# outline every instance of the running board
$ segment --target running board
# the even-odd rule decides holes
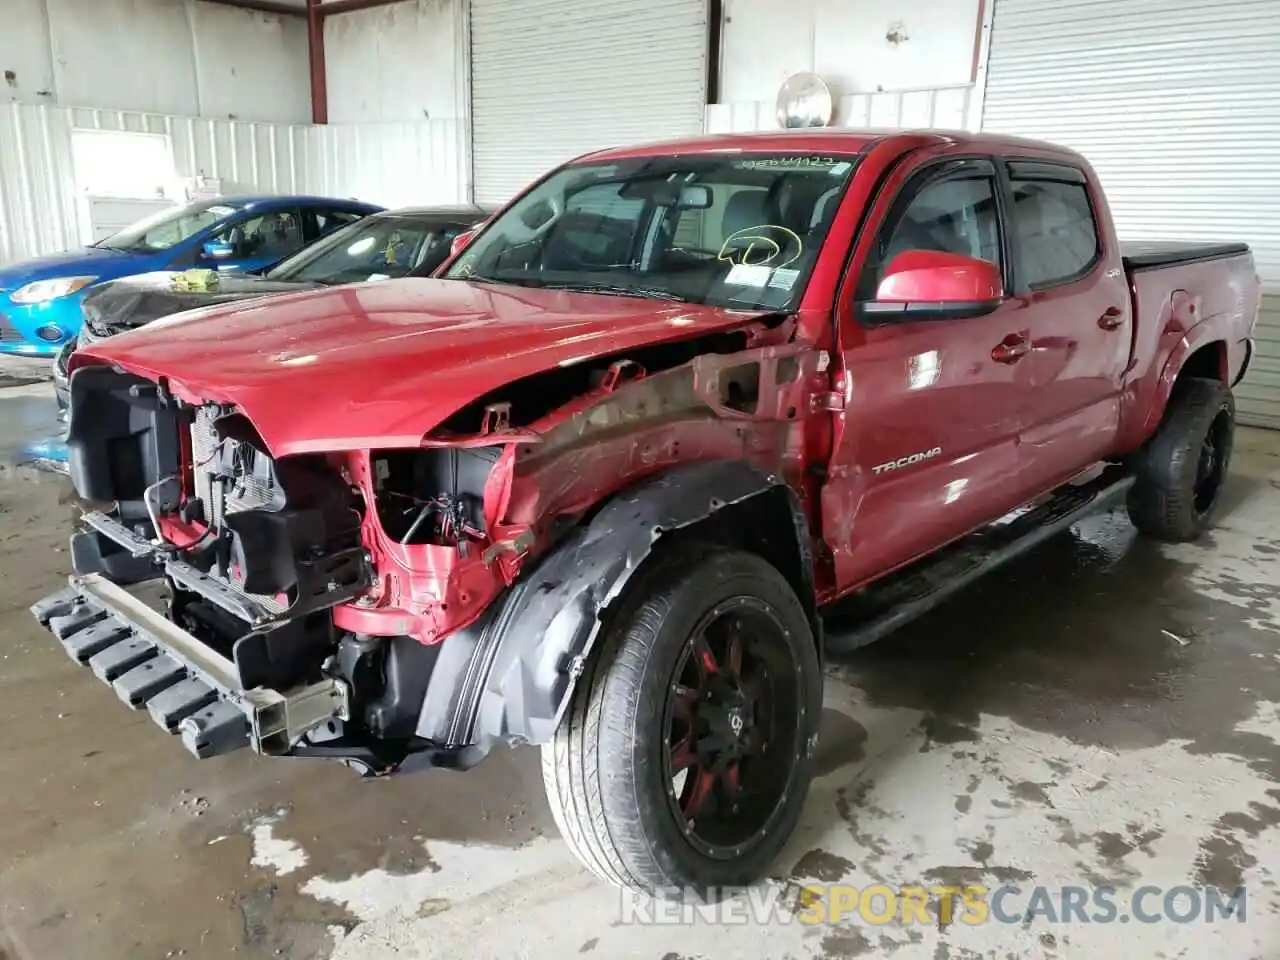
[[[1135,481],[1130,475],[1118,478],[1113,470],[1088,483],[1061,489],[1046,501],[1018,510],[897,573],[891,574],[832,606],[827,615],[838,622],[827,626],[825,646],[829,653],[845,653],[875,642],[920,616],[983,575],[1039,545],[1085,517],[1110,506],[1123,497]]]

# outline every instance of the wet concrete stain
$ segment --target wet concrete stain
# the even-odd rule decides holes
[[[1240,831],[1250,837],[1257,837],[1263,830],[1280,826],[1280,808],[1269,806],[1255,801],[1250,803],[1250,813],[1238,811],[1226,813],[1219,819],[1218,824],[1223,831]],[[1273,794],[1277,791],[1269,791]]]
[[[583,943],[578,952],[582,954],[588,953],[594,950],[599,944],[599,938],[591,938]]]
[[[970,850],[970,854],[974,861],[985,865],[990,859],[994,852],[993,844],[983,841],[975,844]]]
[[[956,811],[962,814],[968,813],[972,805],[972,797],[966,794],[963,794],[955,796],[954,807]]]
[[[799,879],[811,879],[834,884],[853,872],[856,866],[847,859],[819,849],[813,849],[803,855],[792,870],[792,876]]]
[[[1053,808],[1053,803],[1049,797],[1046,788],[1051,785],[1024,781],[1011,785],[1009,793],[1017,799],[1022,801],[1044,805]]]
[[[971,724],[958,721],[952,718],[935,714],[930,714],[921,720],[921,729],[924,734],[924,741],[920,748],[920,752],[927,752],[937,745],[950,745],[958,743],[977,742],[979,738],[978,732]]]
[[[1244,886],[1244,870],[1257,865],[1257,859],[1245,850],[1239,840],[1229,834],[1217,834],[1206,838],[1200,842],[1194,875],[1195,880],[1204,887],[1215,887],[1224,892],[1234,891]]]
[[[967,865],[934,867],[924,871],[924,878],[931,884],[962,887],[979,886],[990,886],[990,881],[994,880],[1001,884],[1012,884],[1026,882],[1032,879],[1033,875],[1030,871],[1010,866],[994,866],[984,863],[978,866]]]
[[[943,941],[936,945],[932,960],[986,960],[982,954],[964,947],[953,946]]]
[[[1068,762],[1058,758],[1046,758],[1045,763],[1054,773],[1064,777],[1070,774],[1075,768]]]
[[[1155,746],[1173,739],[1188,740],[1188,751],[1234,752],[1280,775],[1280,746],[1262,737],[1235,732],[1234,727],[1252,715],[1257,698],[1241,695],[1240,686],[1280,688],[1280,662],[1252,660],[1251,653],[1272,651],[1264,631],[1221,631],[1216,624],[1238,622],[1241,608],[1202,595],[1186,583],[1196,568],[1165,556],[1158,545],[1138,538],[1121,511],[1090,518],[994,576],[977,581],[932,613],[897,632],[892,639],[838,659],[836,668],[876,706],[917,708],[930,719],[926,738],[956,737],[976,728],[983,713],[1000,715],[1030,729],[1113,750]],[[1223,590],[1235,589],[1262,604],[1274,603],[1280,591],[1255,585],[1226,583]],[[1184,646],[1170,640],[1161,630],[1201,638]],[[1011,592],[1019,596],[1017,605],[1007,603]]]
[[[1117,833],[1102,832],[1093,837],[1093,848],[1103,860],[1122,860],[1136,849],[1149,857],[1157,855],[1150,847],[1166,833],[1160,829],[1144,829],[1140,823],[1125,823],[1126,836],[1121,836]]]
[[[860,867],[876,880],[884,880],[875,869],[875,865],[886,856],[887,850],[883,840],[865,828],[862,823],[862,816],[887,817],[887,812],[868,800],[876,785],[869,779],[862,779],[850,787],[839,789],[836,794],[835,805],[837,814],[846,825],[851,836],[865,852]]]
[[[861,931],[854,927],[825,935],[820,944],[821,956],[833,960],[845,960],[866,955],[877,948]]]
[[[820,725],[818,745],[815,760],[815,776],[823,776],[843,767],[858,763],[865,758],[867,731],[863,725],[843,712],[828,708],[823,710]]]
[[[897,940],[885,934],[881,934],[877,942],[878,956],[890,956],[907,947],[923,942],[924,936],[918,929],[909,927],[904,930],[906,940]]]
[[[1092,838],[1088,836],[1081,836],[1077,833],[1073,824],[1067,817],[1056,813],[1046,815],[1045,819],[1059,828],[1058,842],[1075,849],[1079,849],[1085,844],[1090,842]]]

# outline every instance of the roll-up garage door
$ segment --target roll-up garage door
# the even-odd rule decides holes
[[[472,145],[476,200],[481,203],[503,202],[549,169],[574,156],[604,147],[701,133],[706,100],[707,0],[489,0],[471,0]]]
[[[1092,161],[1106,189],[1123,239],[1240,239],[1251,244],[1269,297],[1264,299],[1257,359],[1236,393],[1241,421],[1280,428],[1280,42],[1280,4],[1274,0],[995,0],[982,121],[984,129],[1046,139],[1077,149]]]

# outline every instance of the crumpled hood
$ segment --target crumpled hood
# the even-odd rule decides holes
[[[151,379],[168,377],[171,389],[187,399],[233,403],[246,412],[274,456],[331,450],[419,446],[423,435],[465,404],[515,380],[553,368],[642,346],[741,326],[762,314],[665,301],[446,280],[408,278],[336,287],[186,312],[84,347],[72,356],[72,371],[94,357]]]
[[[92,247],[84,247],[20,261],[0,268],[0,290],[12,291],[31,282],[75,276],[94,276],[100,278],[113,278],[137,271],[140,265],[147,262],[146,258],[138,255]]]
[[[258,276],[244,275],[219,276],[216,285],[206,290],[190,290],[174,289],[175,280],[182,274],[174,271],[161,271],[113,281],[90,288],[83,299],[82,308],[86,323],[97,337],[107,336],[129,329],[142,326],[175,313],[220,304],[232,303],[253,298],[318,288],[318,283],[275,281]]]

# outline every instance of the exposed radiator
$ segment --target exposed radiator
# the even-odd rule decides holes
[[[259,508],[272,503],[276,493],[271,462],[267,456],[250,445],[234,440],[219,441],[214,426],[217,414],[214,408],[202,407],[197,413],[191,428],[195,492],[205,505],[205,519],[216,528],[227,513]]]

